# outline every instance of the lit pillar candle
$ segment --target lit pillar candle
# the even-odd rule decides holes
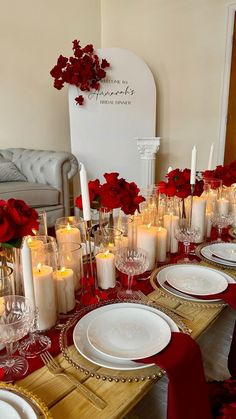
[[[99,253],[95,256],[96,262],[97,276],[98,286],[103,289],[114,288],[116,283],[115,259],[115,258],[114,254],[113,254],[108,251],[107,251],[103,253]]]
[[[229,204],[230,204],[228,199],[224,198],[221,198],[217,200],[217,209],[219,214],[223,216],[227,216],[229,211]]]
[[[167,231],[167,251],[173,253],[179,252],[178,251],[178,241],[175,236],[175,229],[178,223],[179,219],[179,217],[171,214],[165,214],[163,217],[163,224]]]
[[[197,151],[195,144],[192,150],[191,161],[191,168],[190,183],[191,185],[195,185],[196,181],[196,167]]]
[[[82,199],[83,213],[83,217],[85,221],[90,221],[91,219],[90,200],[89,195],[88,182],[87,177],[87,173],[83,164],[81,162],[80,165],[80,182]]]
[[[157,230],[157,262],[165,262],[166,258],[167,248],[167,232],[166,228],[158,227]]]
[[[66,227],[62,227],[56,230],[56,236],[58,243],[58,244],[63,243],[67,243],[71,242],[80,244],[81,242],[81,236],[80,231],[77,227],[73,226],[68,223]]]
[[[204,241],[205,231],[205,222],[206,204],[206,200],[203,198],[194,196],[193,198],[192,207],[192,217],[191,224],[193,228],[198,228],[199,230],[199,234],[195,241],[196,243],[200,243]]]
[[[75,305],[75,290],[74,285],[73,270],[71,269],[63,268],[60,270],[56,271],[55,276],[54,274],[54,279],[56,287],[57,303],[57,308],[59,313],[66,313],[74,309]]]
[[[149,264],[148,269],[149,270],[153,269],[155,266],[156,257],[157,253],[157,227],[151,226],[150,224],[148,225],[139,225],[137,229],[137,247],[143,249],[147,252]]]
[[[212,221],[212,212],[206,212],[206,216],[205,220],[206,220],[205,224],[206,228],[206,237],[209,238],[211,237]]]
[[[56,296],[54,283],[53,276],[53,268],[47,265],[38,266],[33,268],[34,289],[35,293],[35,299],[36,305],[38,309],[38,326],[39,330],[46,330],[51,328],[56,324],[57,316]]]
[[[28,299],[32,302],[34,309],[35,307],[35,295],[34,284],[32,267],[31,250],[28,244],[28,242],[29,236],[26,236],[23,241],[21,249],[21,255],[22,269],[23,279],[24,291],[25,297],[30,298]]]

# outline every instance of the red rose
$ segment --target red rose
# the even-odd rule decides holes
[[[38,229],[38,220],[37,222],[38,215],[35,209],[31,208],[22,200],[17,200],[12,198],[7,201],[7,211],[8,215],[11,219],[15,225],[16,229],[14,234],[14,238],[22,237],[26,235],[31,234],[33,229]]]
[[[109,62],[105,59],[102,59],[101,66],[101,68],[105,68],[110,67],[110,66]]]
[[[62,89],[64,85],[62,80],[58,79],[55,79],[54,83],[54,87],[59,90],[61,90]]]
[[[88,183],[89,192],[90,202],[92,208],[98,207],[100,200],[100,182],[97,178],[96,180],[90,181]],[[81,211],[83,208],[82,201],[82,197],[81,195],[75,199],[75,204]]]
[[[79,104],[80,106],[83,105],[84,99],[82,95],[79,95],[79,96],[75,98],[76,104]]]
[[[12,222],[11,221],[6,211],[2,206],[0,209],[0,243],[4,243],[9,241],[10,240],[14,237],[14,223]]]

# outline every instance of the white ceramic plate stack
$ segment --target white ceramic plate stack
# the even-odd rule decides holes
[[[0,389],[0,417],[3,419],[37,419],[37,416],[35,412],[28,402],[22,397],[17,394],[6,389]]]
[[[169,343],[171,339],[171,332],[178,332],[179,330],[175,322],[167,315],[161,311],[155,308],[140,304],[132,303],[116,303],[100,307],[90,312],[80,319],[74,328],[73,337],[75,346],[80,353],[87,359],[97,365],[116,370],[138,370],[154,364],[148,364],[136,363],[133,360],[147,357],[159,352],[165,348]]]
[[[205,300],[195,297],[197,295],[202,296],[207,295],[216,294],[225,290],[229,283],[235,283],[232,277],[215,269],[202,266],[195,264],[176,264],[174,265],[170,265],[163,268],[159,271],[153,281],[153,285],[156,287],[161,287],[162,289],[175,296],[183,299],[195,302],[202,302],[206,301],[211,303],[222,301],[219,299],[209,299]],[[194,296],[189,295],[187,294],[193,294]]]
[[[212,262],[216,263],[220,265],[232,268],[236,268],[236,243],[228,243],[221,242],[217,243],[214,243],[201,247],[200,252],[201,256],[202,256],[209,261]]]

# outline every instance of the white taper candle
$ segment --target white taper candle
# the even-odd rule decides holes
[[[87,177],[87,173],[83,164],[81,162],[80,164],[80,182],[82,199],[83,211],[83,217],[85,221],[90,221],[91,219],[90,202],[88,184]]]
[[[197,150],[195,144],[192,150],[191,161],[191,169],[190,184],[193,185],[196,183],[196,166],[197,154]]]

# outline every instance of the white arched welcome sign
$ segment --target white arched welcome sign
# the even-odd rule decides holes
[[[156,114],[156,88],[152,73],[146,64],[137,56],[128,50],[117,48],[106,48],[98,50],[99,57],[107,59],[111,67],[107,69],[107,77],[102,81],[100,90],[83,94],[85,99],[83,106],[76,105],[74,98],[79,95],[75,86],[69,86],[69,106],[71,137],[71,151],[86,167],[89,179],[102,178],[105,172],[119,172],[121,177],[125,178],[129,181],[135,181],[139,186],[141,182],[141,168],[140,157],[137,145],[137,138],[155,137]]]

